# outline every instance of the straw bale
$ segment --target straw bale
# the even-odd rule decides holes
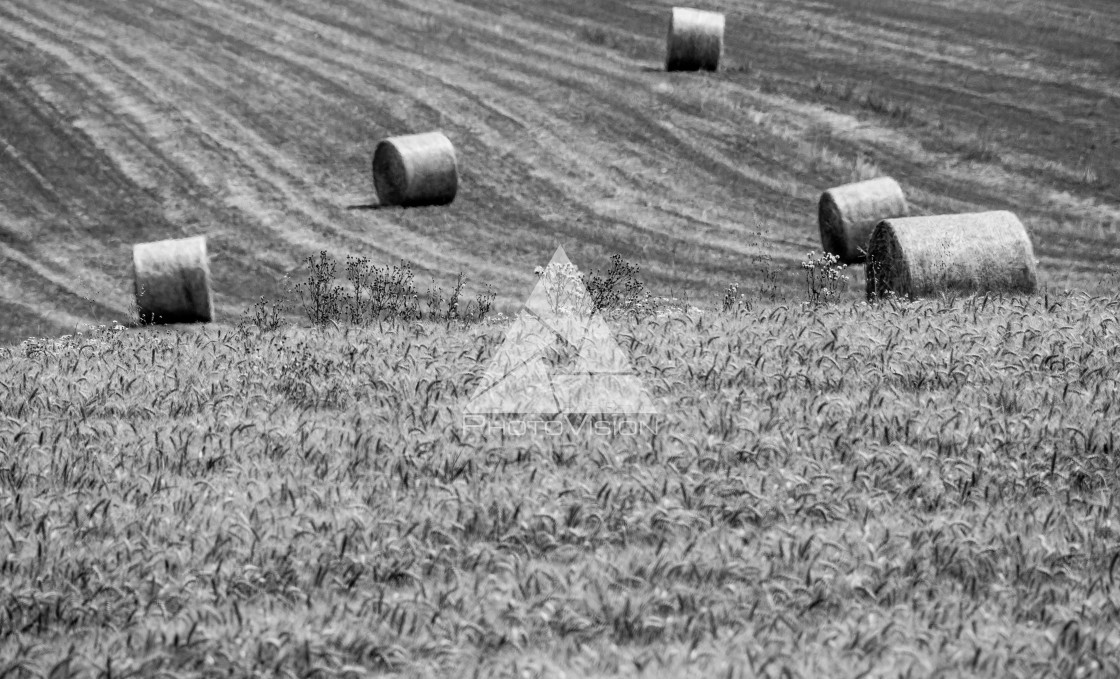
[[[455,150],[450,140],[440,131],[393,137],[382,140],[376,147],[372,164],[374,184],[381,205],[394,205],[408,207],[446,205],[454,200],[458,186],[458,170]]]
[[[822,195],[819,202],[819,225],[823,250],[839,257],[843,264],[856,264],[865,262],[867,245],[873,230],[880,220],[891,218],[906,217],[909,213],[909,208],[901,187],[890,176],[873,179],[844,185],[828,189]]]
[[[210,322],[213,318],[211,283],[205,236],[137,244],[133,248],[134,292],[141,323],[167,323]]]
[[[932,296],[943,291],[1033,293],[1037,291],[1037,265],[1029,235],[1017,216],[1007,211],[984,212],[882,220],[876,227],[870,241],[867,265],[866,288],[868,300],[891,292],[909,298]]]
[[[725,20],[724,14],[714,12],[678,7],[673,7],[672,11],[667,40],[666,71],[678,71],[717,70],[722,55]]]

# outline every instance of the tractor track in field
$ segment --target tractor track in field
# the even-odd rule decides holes
[[[668,74],[661,71],[668,3],[527,2],[437,0],[315,3],[255,0],[121,3],[11,0],[0,11],[0,257],[11,264],[0,279],[11,319],[0,338],[10,342],[42,329],[123,318],[131,299],[131,244],[200,233],[210,237],[218,315],[229,321],[259,296],[280,291],[280,278],[317,250],[367,256],[379,263],[412,262],[420,279],[446,286],[457,271],[467,272],[475,288],[491,282],[506,307],[525,297],[533,272],[561,242],[581,268],[602,268],[615,252],[638,264],[650,288],[716,300],[726,283],[762,277],[752,257],[766,253],[783,266],[790,297],[798,295],[796,262],[818,244],[814,205],[820,191],[870,171],[896,175],[908,190],[917,213],[1014,209],[1032,232],[1045,277],[1091,287],[1120,260],[1120,201],[1112,192],[1120,171],[1120,43],[1108,38],[1120,24],[1120,9],[1108,4],[1023,0],[993,9],[967,0],[905,2],[750,0],[729,6],[725,69],[716,74]],[[368,162],[377,138],[439,128],[455,140],[461,168],[461,195],[446,209],[357,209],[374,201]]]

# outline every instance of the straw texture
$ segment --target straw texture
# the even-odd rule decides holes
[[[678,71],[717,70],[722,55],[725,20],[724,14],[687,8],[673,7],[668,33],[666,67],[666,71]]]
[[[884,220],[877,225],[871,238],[867,266],[867,297],[871,299],[892,292],[903,297],[925,297],[944,291],[1033,293],[1037,291],[1037,265],[1028,233],[1017,217],[1009,211],[987,212]]]
[[[394,205],[408,207],[449,204],[454,200],[458,185],[458,170],[455,150],[450,140],[442,132],[431,132],[421,134],[391,137],[381,141],[376,147],[372,164],[374,184],[381,205]]]
[[[819,202],[819,225],[823,250],[839,257],[842,263],[849,264],[863,263],[866,259],[866,251],[871,234],[877,224],[883,219],[906,217],[910,212],[902,189],[896,181],[888,176],[829,188],[822,195]]]
[[[133,245],[133,261],[135,296],[141,323],[166,323],[211,322],[213,316],[210,274],[205,237],[199,236],[183,239],[169,240]]]

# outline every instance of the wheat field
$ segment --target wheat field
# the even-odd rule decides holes
[[[5,349],[0,374],[0,437],[9,444],[0,466],[0,522],[4,527],[0,620],[0,671],[39,677],[62,665],[90,675],[479,676],[1065,676],[1108,676],[1120,670],[1115,573],[1120,547],[1115,511],[1120,474],[1115,447],[1119,299],[1076,294],[1046,298],[963,298],[879,305],[761,306],[735,312],[679,312],[610,324],[660,413],[643,430],[604,435],[585,429],[517,437],[506,430],[466,431],[459,414],[505,332],[504,320],[469,326],[420,323],[391,332],[366,327],[131,332],[113,328]]]

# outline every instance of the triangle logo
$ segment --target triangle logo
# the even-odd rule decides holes
[[[633,370],[628,357],[617,343],[602,316],[595,313],[593,301],[578,270],[560,246],[545,269],[538,269],[539,279],[523,308],[517,315],[463,412],[474,415],[652,415],[657,413],[650,396]]]

